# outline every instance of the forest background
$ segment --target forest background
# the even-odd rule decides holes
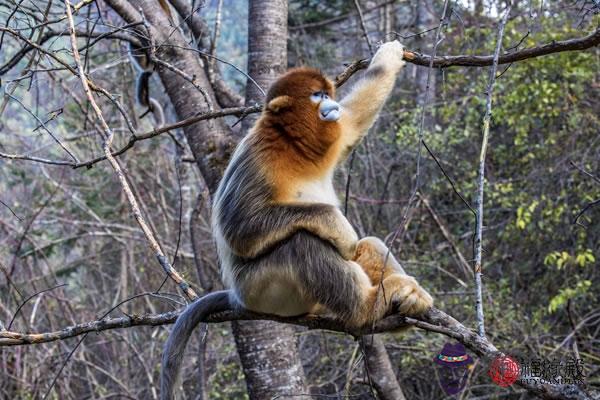
[[[476,331],[476,259],[481,257],[482,301],[487,339],[502,351],[525,360],[578,360],[585,378],[581,393],[569,395],[558,385],[556,398],[591,398],[600,387],[600,119],[599,1],[512,1],[510,5],[503,1],[388,1],[237,0],[171,1],[171,22],[155,1],[80,1],[67,13],[63,1],[0,0],[0,399],[62,399],[157,398],[160,355],[171,321],[187,300],[220,287],[209,219],[210,196],[235,144],[252,123],[262,102],[260,91],[288,67],[310,64],[334,78],[343,72],[353,76],[338,89],[344,94],[362,72],[347,68],[363,66],[380,43],[398,38],[416,58],[403,69],[393,94],[369,135],[336,175],[336,188],[348,217],[361,236],[374,235],[386,240],[408,273],[415,276],[434,297],[437,307]],[[440,399],[447,396],[436,381],[435,357],[450,338],[427,329],[364,336],[357,342],[351,335],[272,322],[210,324],[204,344],[200,330],[189,347],[183,383],[184,399],[259,399],[312,394],[316,398]],[[140,28],[151,41],[155,67],[150,80],[150,93],[164,108],[169,129],[155,130],[155,118],[135,101],[136,72],[128,57],[128,42],[140,44]],[[525,384],[502,389],[488,377],[489,357],[466,344],[476,363],[461,398],[529,398],[539,391]],[[502,56],[547,45],[560,49],[504,63]],[[482,190],[480,165],[486,116],[490,119]],[[489,61],[475,65],[438,57],[486,55]],[[561,42],[587,38],[583,46],[562,49]],[[477,225],[478,203],[483,198],[482,230]],[[121,322],[109,328],[102,324],[108,317]],[[106,149],[123,151],[106,161]],[[489,74],[494,56],[500,59],[495,73]],[[170,264],[178,274],[163,272]],[[35,337],[27,333],[59,333]],[[430,54],[439,58],[430,66]]]

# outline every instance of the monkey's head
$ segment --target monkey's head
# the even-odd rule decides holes
[[[305,135],[324,133],[335,129],[341,114],[341,107],[335,100],[335,85],[317,69],[303,67],[292,69],[280,77],[270,88],[267,94],[265,112],[265,117],[286,131],[288,135],[295,136],[300,134]]]
[[[338,120],[340,116],[341,109],[338,103],[334,100],[335,96],[335,88],[332,82],[327,78],[317,69],[304,67],[292,69],[279,78],[270,88],[267,94],[266,103],[266,109],[269,113],[282,115],[288,113],[303,114],[310,110],[318,112],[317,113],[311,112],[310,114],[318,116],[321,121],[334,122]]]
[[[262,139],[259,145],[271,153],[272,157],[281,159],[287,169],[291,165],[303,174],[308,174],[312,167],[316,168],[315,173],[320,173],[325,167],[315,167],[324,163],[335,162],[334,145],[341,136],[342,129],[339,120],[343,110],[335,100],[335,88],[332,82],[319,71],[312,68],[295,68],[290,70],[273,83],[267,94],[264,111],[255,129],[256,137]]]

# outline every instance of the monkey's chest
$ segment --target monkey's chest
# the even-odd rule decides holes
[[[310,203],[319,203],[330,204],[335,206],[339,206],[339,200],[333,186],[332,178],[327,177],[326,179],[302,182],[294,186],[294,195],[295,201]]]

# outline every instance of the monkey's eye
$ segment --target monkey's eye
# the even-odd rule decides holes
[[[319,103],[320,102],[324,99],[328,99],[329,97],[327,93],[322,91],[320,91],[313,93],[310,97],[311,101],[315,103]]]

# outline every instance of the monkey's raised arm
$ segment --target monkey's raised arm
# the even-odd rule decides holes
[[[358,237],[352,226],[337,207],[326,204],[283,204],[281,205],[269,205],[251,214],[243,212],[221,212],[219,217],[220,221],[220,227],[223,237],[233,252],[238,256],[246,258],[253,258],[266,252],[274,246],[301,230],[307,231],[332,244],[344,258],[349,260],[353,258]]]
[[[394,86],[397,74],[405,63],[403,59],[403,46],[397,40],[383,44],[377,51],[363,77],[340,102],[342,109],[341,117],[339,122],[342,126],[344,145],[348,148],[354,147],[372,125]]]

